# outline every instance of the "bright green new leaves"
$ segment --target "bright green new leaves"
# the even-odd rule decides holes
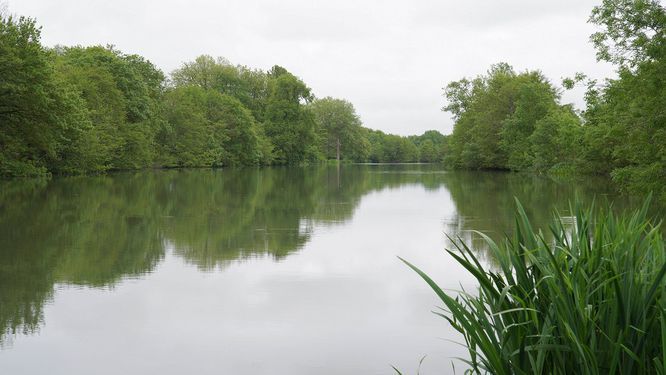
[[[236,98],[248,108],[258,122],[263,121],[263,117],[269,92],[269,78],[266,72],[241,66],[233,66],[229,61],[220,57],[216,59],[207,55],[198,56],[193,62],[184,63],[179,69],[171,73],[172,83],[176,86],[195,85],[207,89],[212,89]]]
[[[82,171],[114,169],[133,169],[151,166],[154,156],[154,136],[161,124],[160,117],[160,98],[164,76],[151,63],[136,55],[126,55],[110,47],[71,47],[57,50],[56,62],[59,71],[65,79],[77,88],[86,102],[93,128],[85,139],[86,147],[92,144],[95,150],[90,157],[89,164],[77,165]]]
[[[321,143],[321,148],[326,158],[339,160],[344,159],[351,159],[357,161],[365,161],[368,151],[369,145],[363,136],[362,124],[352,104],[345,100],[327,97],[313,102],[310,107],[315,116]]]
[[[186,62],[178,69],[171,73],[171,77],[172,81],[175,86],[180,86],[193,85],[198,86],[204,89],[212,89],[220,87],[220,82],[226,71],[233,68],[226,59],[222,58],[215,59],[208,55],[200,55],[192,62]]]
[[[513,110],[502,123],[499,135],[501,151],[506,155],[506,165],[509,169],[516,170],[528,169],[534,164],[534,155],[530,153],[531,149],[529,138],[535,130],[537,122],[545,117],[550,112],[558,109],[556,91],[541,73],[537,72],[526,73],[520,74],[503,88],[505,92],[501,94],[511,99],[509,105]]]
[[[552,112],[560,110],[557,91],[540,72],[536,71],[517,74],[508,64],[497,64],[492,67],[486,76],[481,76],[471,80],[465,79],[449,84],[444,92],[449,102],[444,109],[453,113],[456,122],[449,146],[451,151],[447,156],[448,162],[456,167],[471,168],[524,170],[537,167],[534,163],[539,163],[538,169],[549,168],[554,165],[554,161],[549,159],[549,164],[544,165],[544,159],[536,160],[530,138],[536,128],[538,122]]]
[[[273,156],[277,164],[295,164],[315,160],[320,156],[316,144],[315,122],[314,113],[305,105],[313,100],[310,89],[299,79],[281,67],[277,66],[272,69],[270,85],[270,95],[268,99],[264,120],[266,134],[274,145]]]
[[[167,92],[164,99],[165,114],[168,125],[158,136],[164,165],[174,167],[184,167],[205,166],[210,167],[265,164],[270,161],[270,148],[250,112],[236,99],[213,90],[207,90],[198,86],[185,86],[173,89]]]
[[[448,143],[448,136],[443,135],[437,131],[433,130],[426,131],[422,135],[406,137],[392,134],[387,134],[381,131],[364,128],[364,133],[363,137],[367,139],[369,146],[367,160],[374,163],[412,163],[416,162],[429,163],[441,163],[444,159],[444,155],[447,149]]]
[[[414,162],[418,162],[418,149],[414,142],[407,137],[403,137],[391,134],[387,134],[381,131],[377,130],[366,129],[367,134],[367,138],[370,144],[369,161],[376,163],[389,163]]]
[[[44,48],[40,43],[40,30],[32,19],[0,16],[0,176],[97,173],[112,170],[137,169],[151,167],[209,167],[281,164],[295,165],[333,158],[362,162],[370,160],[396,162],[441,161],[442,142],[435,139],[421,144],[420,138],[407,138],[364,129],[350,102],[327,97],[314,103],[314,95],[304,82],[280,66],[264,71],[233,65],[225,59],[203,55],[173,71],[170,81],[152,63],[137,55],[124,54],[110,46]]]
[[[437,163],[442,162],[446,151],[446,147],[448,144],[448,137],[443,135],[439,132],[434,130],[430,130],[419,136],[410,136],[409,139],[415,144],[418,149],[418,161],[428,163]]]
[[[77,141],[90,125],[86,116],[85,108],[70,85],[60,79],[54,70],[50,53],[40,45],[40,30],[31,19],[0,16],[0,88],[0,175],[21,176],[48,174],[51,165],[58,164],[71,152],[71,145]]]
[[[598,59],[614,63],[623,68],[634,69],[643,62],[663,60],[666,46],[666,36],[664,28],[666,21],[666,10],[658,0],[603,0],[602,4],[593,9],[589,22],[602,26],[604,30],[594,33],[590,38],[597,50]]]
[[[532,162],[531,167],[537,171],[544,172],[550,169],[560,169],[564,170],[574,167],[579,163],[582,150],[583,134],[583,127],[581,127],[579,118],[570,107],[564,106],[559,108],[550,110],[547,115],[536,121],[534,130],[528,139],[531,149]]]
[[[538,72],[515,73],[506,63],[493,66],[487,75],[450,83],[445,90],[448,103],[443,109],[451,112],[456,122],[447,150],[446,161],[455,168],[498,169],[593,173],[609,175],[626,191],[635,192],[654,191],[660,199],[666,199],[666,116],[663,110],[666,106],[666,34],[666,9],[656,0],[604,0],[602,4],[594,8],[590,21],[603,28],[591,37],[600,59],[617,64],[619,77],[599,85],[593,80],[587,80],[587,108],[580,118],[570,107],[560,105],[558,91]],[[587,78],[580,72],[574,79],[565,79],[564,84],[568,89]]]
[[[277,66],[267,73],[246,68],[233,66],[227,61],[221,58],[216,60],[209,56],[200,56],[193,62],[185,64],[172,75],[176,90],[185,87],[197,87],[203,90],[210,96],[214,91],[224,99],[213,102],[208,102],[205,116],[219,116],[218,120],[207,119],[224,125],[227,141],[216,140],[224,150],[225,156],[211,164],[209,159],[204,165],[249,165],[274,163],[279,164],[297,164],[318,159],[320,153],[316,141],[314,116],[306,106],[313,98],[309,88],[299,79],[282,68]],[[189,125],[187,120],[174,120],[175,113],[189,110],[174,108],[166,108],[175,128],[186,130]],[[177,101],[166,103],[167,107],[178,107]],[[203,160],[199,158],[189,156],[185,159]],[[196,104],[190,103],[187,105],[203,105],[201,101]],[[198,113],[203,113],[203,109],[199,108]],[[187,151],[182,149],[176,153]],[[190,115],[195,116],[196,111]]]
[[[159,134],[158,138],[162,147],[163,165],[175,167],[214,166],[222,166],[227,158],[223,145],[229,140],[226,134],[225,124],[215,118],[209,109],[219,101],[221,94],[211,90],[206,90],[197,86],[188,86],[168,91],[164,97],[165,115],[169,127]]]
[[[607,81],[605,86],[600,90],[591,89],[588,95],[592,100],[588,101],[586,132],[585,136],[586,144],[585,156],[592,166],[611,175],[623,189],[632,192],[654,191],[660,199],[666,199],[666,115],[663,110],[666,106],[666,10],[658,1],[646,0],[637,1],[607,0],[594,10],[590,21],[604,28],[592,36],[600,58],[618,64],[619,78]]]
[[[255,120],[250,110],[248,109],[237,99],[228,95],[216,96],[216,102],[209,104],[209,110],[212,116],[225,124],[226,130],[227,141],[224,145],[227,152],[228,158],[226,165],[238,166],[245,165],[270,164],[272,156],[272,146],[264,134],[262,128]]]
[[[666,86],[664,80],[666,76],[666,64],[662,61],[642,63],[633,74],[625,70],[620,74],[620,79],[609,82],[601,96],[599,101],[588,107],[586,114],[588,121],[586,128],[586,157],[592,165],[597,165],[605,172],[610,173],[620,186],[630,191],[654,191],[662,198],[666,198],[666,121],[663,110],[666,106]]]

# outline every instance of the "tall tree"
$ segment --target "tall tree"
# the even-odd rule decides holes
[[[180,68],[171,73],[171,83],[175,86],[195,85],[207,89],[212,89],[236,98],[246,107],[250,110],[257,121],[262,123],[269,92],[268,82],[269,78],[268,74],[263,71],[242,66],[234,66],[226,59],[222,57],[214,58],[208,55],[201,55],[191,62],[184,63]]]
[[[209,55],[200,55],[192,62],[183,63],[181,67],[171,73],[171,81],[177,86],[194,85],[199,86],[205,89],[212,89],[219,85],[219,80],[225,68],[232,66],[226,58],[219,57],[216,59]]]
[[[213,167],[225,165],[229,158],[228,151],[223,147],[229,140],[225,125],[219,118],[217,104],[223,99],[221,94],[213,90],[207,90],[197,86],[190,85],[176,88],[168,92],[165,96],[165,113],[169,127],[159,134],[158,138],[162,147],[163,163],[168,166],[181,167],[195,167],[202,166]]]
[[[334,158],[338,161],[343,157],[349,157],[355,153],[363,153],[363,148],[367,147],[361,132],[362,124],[352,104],[346,100],[327,97],[326,98],[315,100],[310,106],[315,116],[316,121],[321,134],[322,145],[325,157],[330,158]]]
[[[304,161],[313,160],[319,156],[316,144],[315,123],[314,115],[306,105],[314,99],[310,89],[299,79],[281,67],[275,65],[269,74],[273,78],[270,84],[270,95],[268,99],[264,121],[266,133],[273,143],[275,161],[280,164],[297,164]]]
[[[0,175],[18,176],[41,175],[55,170],[64,157],[72,151],[72,146],[90,126],[84,105],[72,87],[58,77],[53,66],[52,54],[40,44],[40,28],[36,26],[35,21],[29,18],[0,15]]]
[[[664,27],[666,23],[666,10],[659,0],[603,0],[601,5],[594,7],[589,21],[603,28],[591,36],[591,40],[596,48],[598,59],[614,63],[622,69],[636,69],[642,64],[648,62],[655,62],[664,58],[666,39]]]
[[[547,115],[536,121],[534,130],[528,139],[533,157],[533,163],[532,168],[538,172],[546,172],[554,168],[558,168],[562,170],[569,170],[580,167],[580,159],[582,147],[583,135],[583,129],[580,123],[580,119],[571,108],[566,105],[561,108],[551,109]]]
[[[438,162],[442,162],[443,160],[445,148],[448,142],[448,137],[435,130],[429,130],[418,136],[410,136],[409,139],[418,147],[418,161],[421,162],[433,163]]]
[[[444,91],[449,103],[443,109],[451,112],[456,121],[453,133],[449,139],[447,161],[455,167],[478,169],[501,169],[522,170],[535,168],[535,154],[530,139],[539,121],[560,108],[558,92],[546,78],[538,71],[529,71],[517,74],[509,64],[501,63],[492,66],[487,75],[478,77],[472,80],[465,79],[450,83]]]
[[[666,9],[658,0],[604,0],[602,4],[593,10],[590,21],[601,27],[600,31],[592,35],[592,40],[597,49],[599,59],[615,63],[618,68],[618,78],[607,82],[602,88],[591,90],[588,94],[588,107],[585,113],[586,120],[585,135],[586,142],[585,157],[596,171],[607,172],[626,190],[640,192],[653,191],[666,200],[666,114],[663,110],[666,106]]]
[[[125,54],[111,47],[94,46],[94,47],[73,47],[57,49],[57,67],[62,76],[79,90],[87,105],[93,127],[92,134],[87,138],[87,142],[92,142],[96,150],[95,164],[88,166],[88,170],[123,169],[134,169],[150,166],[154,158],[154,136],[163,124],[161,116],[161,99],[164,76],[153,64],[139,56]]]

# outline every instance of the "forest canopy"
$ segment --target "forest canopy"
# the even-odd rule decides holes
[[[35,176],[53,174],[76,174],[158,167],[216,167],[284,164],[293,165],[333,159],[366,162],[439,161],[438,143],[426,144],[421,157],[416,140],[365,129],[352,104],[346,100],[330,98],[317,99],[307,84],[286,69],[277,65],[266,71],[232,64],[226,59],[203,55],[183,64],[168,76],[143,57],[122,52],[111,46],[80,46],[47,48],[40,43],[41,29],[32,18],[0,15],[0,160],[0,176]],[[444,137],[438,133],[437,141]]]
[[[58,46],[51,48],[41,45],[41,30],[34,19],[0,13],[0,177],[98,173],[103,171],[163,167],[213,167],[308,164],[332,160],[385,163],[410,162],[442,162],[454,169],[493,169],[555,174],[602,174],[610,177],[629,193],[653,191],[666,200],[666,144],[665,39],[666,11],[658,0],[605,0],[591,11],[590,22],[599,28],[590,38],[599,59],[616,65],[618,77],[599,82],[587,78],[583,72],[562,81],[564,90],[580,84],[587,86],[586,107],[580,111],[561,101],[562,89],[537,70],[518,71],[506,63],[495,64],[484,74],[451,82],[444,88],[445,110],[451,113],[455,123],[451,136],[432,130],[418,136],[399,136],[365,128],[352,103],[342,98],[318,98],[306,82],[277,64],[267,71],[230,63],[226,58],[201,55],[167,75],[144,57],[123,52],[111,46]]]
[[[562,82],[566,89],[581,83],[587,87],[585,110],[578,111],[560,102],[560,90],[538,71],[517,72],[506,63],[494,64],[486,74],[449,83],[443,91],[447,101],[444,110],[452,113],[455,123],[445,156],[446,162],[454,168],[522,170],[552,173],[600,174],[610,176],[624,191],[641,193],[652,191],[666,200],[666,85],[666,11],[658,0],[605,0],[593,10],[589,21],[600,28],[591,37],[598,59],[615,64],[618,77],[600,83],[589,79],[582,72]]]

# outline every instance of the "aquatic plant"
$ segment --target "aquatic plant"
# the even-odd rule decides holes
[[[649,198],[641,208],[630,214],[616,215],[608,208],[583,207],[577,203],[571,206],[573,217],[565,218],[556,212],[550,230],[552,238],[533,228],[522,206],[517,202],[515,233],[498,243],[481,233],[497,261],[496,266],[485,266],[470,248],[461,241],[456,241],[456,249],[446,251],[475,278],[479,285],[478,293],[459,292],[455,297],[444,291],[427,275],[415,266],[403,260],[427,282],[444,304],[444,308],[436,314],[446,319],[464,338],[470,357],[462,359],[469,366],[468,373],[518,374],[664,374],[666,359],[666,297],[664,277],[666,273],[666,256],[660,226],[648,218]]]

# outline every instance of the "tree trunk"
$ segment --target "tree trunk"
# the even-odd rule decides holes
[[[338,137],[336,140],[336,159],[339,164],[340,161],[340,141]]]

